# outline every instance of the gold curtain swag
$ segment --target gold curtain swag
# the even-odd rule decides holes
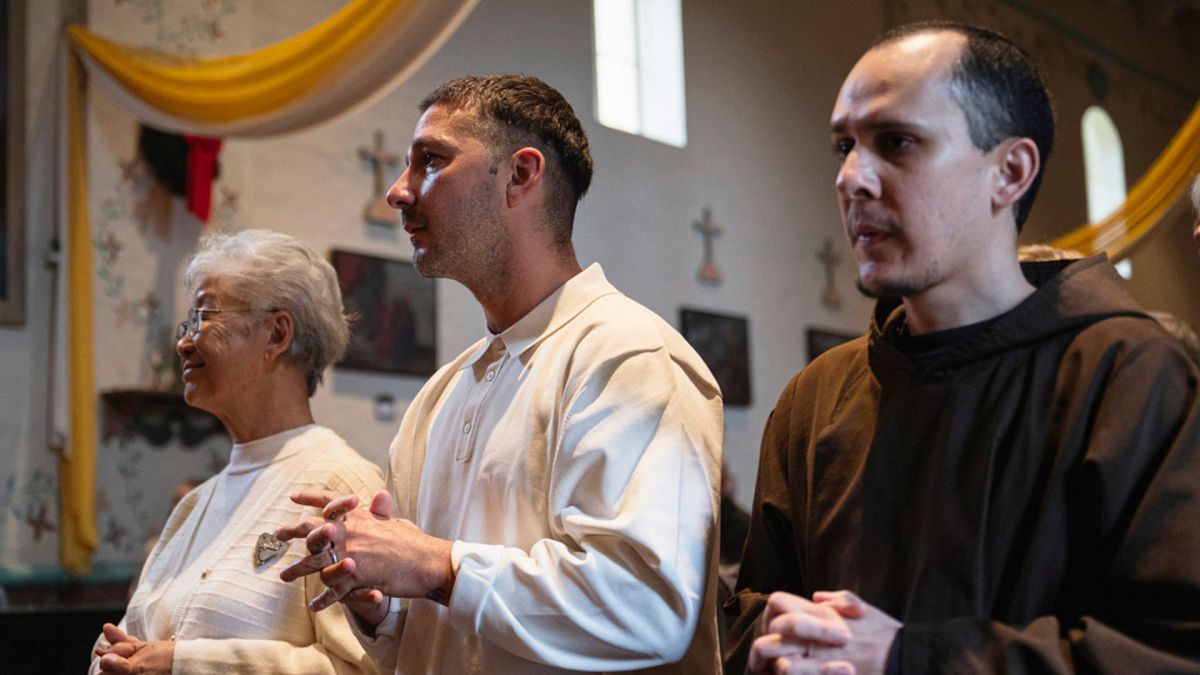
[[[253,52],[218,58],[187,57],[115,43],[80,26],[67,27],[67,38],[83,60],[95,82],[143,122],[168,131],[210,136],[262,136],[294,131],[343,115],[387,92],[425,62],[457,28],[479,0],[352,0],[331,16],[305,32]]]
[[[255,52],[222,58],[184,58],[150,50],[127,47],[101,37],[79,26],[68,27],[68,33],[74,45],[100,62],[125,89],[150,105],[182,118],[195,120],[202,123],[224,122],[260,115],[285,105],[309,90],[377,30],[387,26],[383,20],[393,8],[411,4],[408,0],[361,0],[350,4],[311,30]]]
[[[209,136],[261,137],[300,130],[349,113],[388,93],[428,60],[468,16],[479,0],[353,0],[311,29],[263,49],[229,57],[195,58],[121,45],[77,25],[67,27],[64,34],[75,56],[68,55],[66,130],[68,178],[66,214],[67,270],[67,322],[68,439],[59,464],[60,496],[60,560],[68,572],[88,573],[97,543],[95,515],[95,467],[98,430],[96,404],[92,310],[93,253],[89,211],[83,65],[95,83],[142,122],[168,131]]]
[[[1165,149],[1129,193],[1125,202],[1110,215],[1098,223],[1085,225],[1051,242],[1053,247],[1074,250],[1089,255],[1104,252],[1113,260],[1125,257],[1133,247],[1145,238],[1180,200],[1186,200],[1191,181],[1200,170],[1200,104],[1196,104],[1186,121]]]

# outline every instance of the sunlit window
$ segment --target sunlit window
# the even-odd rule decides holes
[[[1125,164],[1122,145],[1118,131],[1110,116],[1099,106],[1090,106],[1082,117],[1082,130],[1089,222],[1096,223],[1108,216],[1126,200]]]
[[[684,98],[683,44],[680,0],[593,0],[597,114],[599,122],[609,127],[680,147],[686,146],[686,112]]]
[[[1108,113],[1098,106],[1090,106],[1083,114],[1081,125],[1089,222],[1095,224],[1111,214],[1124,202],[1127,196],[1123,147],[1116,127]],[[1122,260],[1117,265],[1119,272],[1128,279],[1133,274],[1129,260]]]

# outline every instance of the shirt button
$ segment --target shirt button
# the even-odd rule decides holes
[[[210,569],[204,569],[201,574],[201,579],[206,579],[209,575],[211,571]]]
[[[494,380],[495,376],[495,372],[493,371],[489,371],[486,373],[485,380],[490,381]]]
[[[466,422],[463,426],[463,433],[465,434],[469,434],[471,430],[472,426],[470,422]]]

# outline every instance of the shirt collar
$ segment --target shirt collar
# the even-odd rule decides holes
[[[290,441],[317,427],[316,423],[310,423],[262,438],[247,442],[233,445],[228,466],[228,473],[236,474],[259,468],[291,454],[284,455],[283,450]]]
[[[598,298],[611,294],[619,294],[618,290],[609,283],[599,263],[593,263],[565,283],[533,309],[502,333],[494,334],[485,328],[486,336],[476,348],[473,354],[460,365],[460,370],[471,366],[493,348],[506,349],[513,354],[519,356],[543,338],[553,333],[577,315]]]

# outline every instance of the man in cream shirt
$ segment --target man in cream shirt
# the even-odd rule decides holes
[[[304,536],[311,555],[284,573],[285,579],[318,572],[330,591],[313,602],[318,607],[344,602],[369,653],[397,673],[550,673],[640,670],[658,673],[713,673],[719,669],[715,617],[716,520],[722,444],[722,407],[718,386],[698,356],[668,323],[614,289],[596,263],[581,271],[570,240],[575,207],[591,181],[591,159],[580,123],[561,94],[533,77],[495,76],[451,80],[426,97],[409,152],[407,169],[388,193],[389,204],[401,211],[421,274],[461,281],[482,305],[487,325],[485,337],[435,374],[410,405],[391,449],[391,495],[382,492],[367,506],[352,497],[307,493],[295,499],[324,509],[325,520],[313,520],[279,531],[286,539]]]

